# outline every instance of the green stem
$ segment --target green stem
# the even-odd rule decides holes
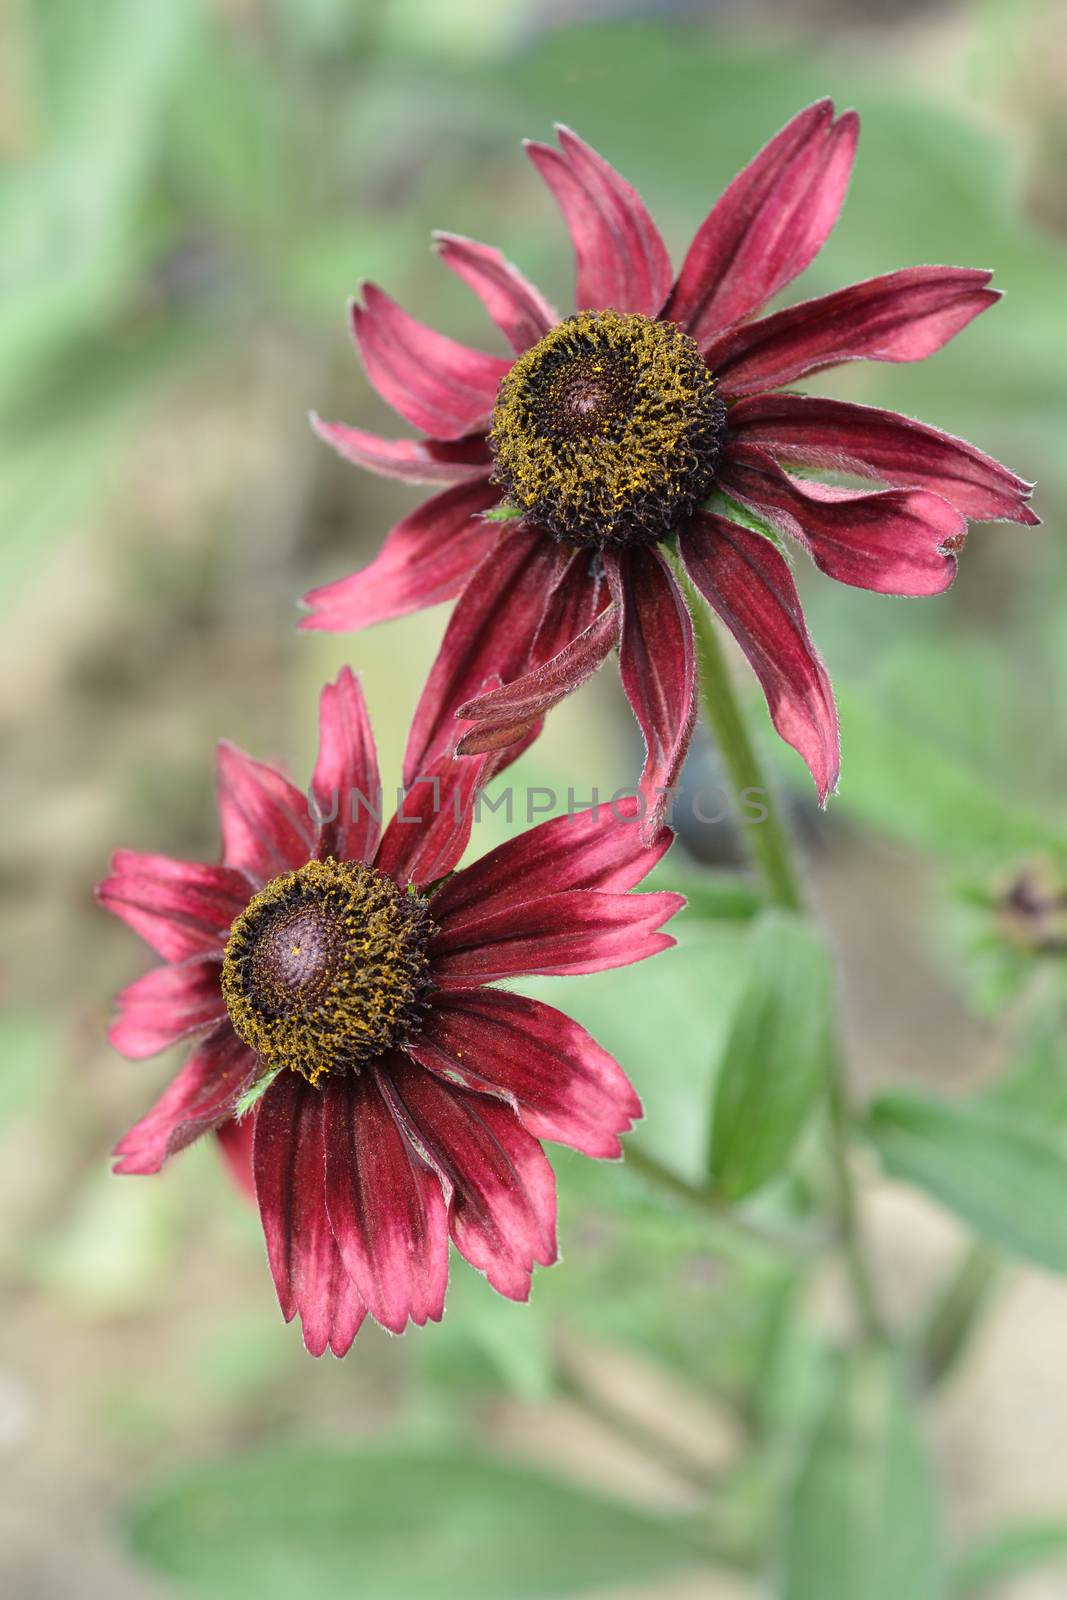
[[[815,1234],[772,1229],[750,1219],[726,1212],[712,1190],[692,1184],[635,1144],[627,1142],[625,1163],[657,1187],[665,1190],[708,1215],[714,1232],[713,1242],[719,1246],[724,1254],[746,1255],[752,1244],[779,1256],[792,1257],[800,1250],[813,1250],[821,1241]]]
[[[747,850],[762,874],[769,902],[784,909],[802,913],[807,907],[789,836],[778,809],[776,798],[751,738],[720,641],[717,625],[702,598],[690,590],[700,676],[701,702],[705,719],[722,755],[740,815],[744,816],[746,791],[757,791],[767,816],[742,828]],[[864,1246],[853,1179],[849,1161],[849,1118],[843,1064],[840,1051],[835,1049],[829,1096],[829,1130],[839,1236],[857,1318],[866,1339],[881,1340],[884,1330],[873,1276]]]
[[[950,1374],[966,1350],[979,1318],[987,1304],[998,1276],[1000,1262],[996,1252],[978,1242],[965,1249],[954,1271],[938,1291],[924,1318],[917,1340],[920,1372],[926,1384],[933,1388]]]

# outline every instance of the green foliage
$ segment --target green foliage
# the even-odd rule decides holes
[[[748,971],[722,1055],[716,1081],[708,1169],[714,1192],[728,1203],[744,1198],[781,1172],[826,1083],[832,1050],[831,982],[826,949],[819,935],[805,919],[776,911],[765,911],[753,927],[748,948]]]
[[[175,1478],[141,1501],[128,1521],[131,1547],[142,1560],[213,1600],[292,1600],[293,1594],[358,1595],[360,1600],[538,1600],[582,1594],[612,1584],[651,1582],[680,1567],[696,1565],[706,1553],[691,1524],[606,1501],[518,1466],[469,1452],[334,1452],[291,1449],[204,1466]]]
[[[963,1600],[992,1600],[999,1586],[1032,1570],[1067,1560],[1067,1519],[1050,1519],[1000,1529],[977,1540],[957,1558],[952,1575],[952,1592]]]

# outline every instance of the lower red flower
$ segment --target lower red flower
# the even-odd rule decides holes
[[[669,831],[643,844],[635,800],[544,823],[455,872],[470,835],[475,794],[493,758],[438,758],[381,834],[375,813],[379,784],[374,744],[361,691],[348,668],[322,694],[319,753],[309,803],[281,774],[224,744],[218,754],[223,863],[215,867],[119,850],[98,898],[148,941],[167,962],[122,991],[110,1038],[124,1055],[142,1059],[188,1036],[194,1051],[157,1104],[116,1146],[119,1173],[148,1174],[206,1130],[218,1129],[237,1179],[254,1187],[283,1316],[300,1315],[309,1352],[345,1354],[367,1312],[393,1332],[442,1316],[450,1240],[502,1295],[525,1299],[534,1265],[555,1261],[555,1178],[539,1140],[553,1140],[595,1157],[615,1157],[641,1106],[621,1067],[576,1022],[541,1002],[488,986],[500,978],[595,971],[638,961],[674,943],[660,928],[684,903],[677,894],[629,894],[669,846]],[[246,1121],[234,1120],[240,1098],[266,1085]]]

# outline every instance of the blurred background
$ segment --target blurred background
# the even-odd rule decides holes
[[[1053,0],[928,4],[910,0],[600,0],[8,0],[0,13],[0,584],[5,824],[0,842],[0,1590],[14,1600],[161,1600],[170,1595],[506,1599],[590,1592],[635,1600],[825,1598],[782,1574],[796,1464],[842,1307],[833,1270],[803,1271],[751,1234],[664,1201],[637,1173],[552,1151],[562,1191],[563,1264],[537,1277],[530,1308],[507,1305],[458,1263],[444,1324],[396,1341],[368,1326],[343,1364],[313,1361],[278,1317],[258,1229],[205,1140],[154,1182],[112,1179],[106,1152],[157,1093],[175,1062],[125,1063],[106,1046],[110,994],[149,965],[146,952],[90,898],[114,844],[213,859],[212,743],[223,735],[307,778],[314,752],[316,691],[347,660],[362,672],[387,773],[396,774],[408,718],[445,623],[445,607],[353,638],[295,633],[295,597],[366,562],[418,493],[346,467],[310,435],[307,410],[393,433],[349,346],[344,303],[364,276],[383,281],[416,316],[493,350],[478,307],[428,253],[434,226],[498,244],[562,306],[572,299],[571,252],[556,211],[517,143],[567,121],[639,186],[676,257],[733,172],[797,109],[822,94],[859,108],[863,129],[852,191],[837,231],[801,286],[805,295],[918,261],[993,267],[1007,300],[928,364],[833,372],[826,392],[903,410],[971,439],[1038,483],[1043,529],[976,528],[953,593],[940,602],[884,600],[799,574],[812,631],[834,676],[843,715],[844,781],[827,815],[816,812],[800,762],[768,738],[837,957],[856,1094],[914,1083],[970,1092],[1006,1072],[1063,1088],[1064,942],[1007,896],[1022,874],[1055,874],[1067,840],[1067,548],[1064,544],[1067,16]],[[997,1274],[983,1327],[923,1412],[921,1445],[939,1489],[940,1594],[1059,1600],[1067,1593],[1067,1286],[1036,1266]],[[711,1066],[726,1037],[748,959],[737,841],[726,823],[686,833],[667,877],[696,889],[675,952],[648,967],[553,985],[552,1002],[574,1012],[625,1062],[647,1106],[637,1144],[684,1177],[699,1163]],[[891,1180],[863,1153],[864,1214],[889,1309],[902,1324],[917,1317],[961,1248],[961,1227],[933,1201]],[[558,711],[516,781],[615,790],[633,770],[637,736],[612,671]],[[697,741],[691,782],[715,782],[715,753]]]

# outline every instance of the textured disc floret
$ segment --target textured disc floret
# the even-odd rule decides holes
[[[508,504],[562,541],[579,547],[614,548],[662,540],[706,498],[712,486],[725,432],[725,408],[695,342],[674,323],[608,311],[580,313],[565,320],[517,360],[501,382],[489,437],[495,461],[494,478]]]
[[[366,864],[330,859],[311,862],[270,882],[250,903],[232,927],[222,970],[222,992],[236,1033],[271,1067],[289,1067],[314,1083],[323,1075],[350,1070],[407,1040],[418,1031],[428,982],[427,942],[434,930],[425,900]]]

